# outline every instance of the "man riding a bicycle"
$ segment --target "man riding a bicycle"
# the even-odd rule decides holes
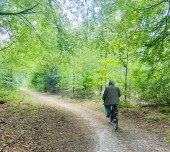
[[[120,100],[119,99],[119,98],[121,95],[120,89],[119,88],[115,86],[115,84],[113,80],[109,80],[109,84],[105,89],[103,96],[104,105],[106,113],[107,113],[106,117],[110,117],[111,111],[112,106],[114,109],[115,110],[117,110],[117,106],[118,106]]]

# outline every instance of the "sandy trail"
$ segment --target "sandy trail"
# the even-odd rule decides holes
[[[77,118],[83,120],[87,126],[87,128],[92,133],[89,135],[94,146],[94,149],[89,150],[87,151],[102,152],[111,152],[109,151],[116,152],[166,152],[170,151],[170,146],[164,143],[157,140],[156,136],[136,127],[120,120],[119,123],[119,128],[116,132],[113,128],[107,121],[103,113],[91,110],[84,107],[83,107],[68,103],[59,101],[59,100],[51,96],[45,95],[37,92],[26,90],[22,90],[23,92],[32,96],[35,98],[40,99],[46,104],[53,107],[63,110],[63,112],[66,112],[74,114]]]

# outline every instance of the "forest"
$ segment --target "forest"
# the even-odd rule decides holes
[[[104,88],[108,83],[109,79],[113,79],[122,92],[122,100],[126,102],[132,99],[159,104],[170,103],[170,8],[170,0],[109,0],[28,0],[1,0],[0,7],[0,100],[8,100],[20,87],[26,87],[44,92],[66,95],[72,98],[90,99],[96,96],[102,95]]]

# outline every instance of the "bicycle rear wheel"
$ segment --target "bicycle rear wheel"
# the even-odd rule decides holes
[[[112,124],[115,130],[119,129],[118,128],[118,119],[113,119],[112,122]]]

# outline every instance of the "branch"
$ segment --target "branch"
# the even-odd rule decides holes
[[[147,11],[151,9],[153,9],[165,2],[169,2],[169,0],[162,0],[162,1],[154,5],[149,6],[145,8],[140,8],[138,9],[133,7],[134,10],[137,11]]]
[[[60,28],[58,26],[57,19],[55,18],[57,18],[55,14],[55,12],[51,3],[51,0],[48,0],[49,5],[51,9],[52,14],[54,19],[55,25],[56,23],[57,28]],[[62,9],[57,5],[59,7],[60,11]]]
[[[65,13],[63,13],[64,17],[65,17],[69,24],[69,26],[70,24],[71,26],[70,21]],[[62,8],[57,4],[57,1],[55,1],[55,2],[57,6],[61,12],[64,12]],[[50,4],[51,9],[53,9],[54,10],[52,6],[52,4]],[[49,3],[51,3],[50,0]]]
[[[41,36],[38,34],[38,31],[35,29],[34,25],[32,25],[32,23],[24,15],[21,14],[20,17],[21,19],[24,21],[25,24],[29,27],[33,29],[33,31],[36,35],[40,41],[46,47],[46,49],[49,49],[48,45],[46,45],[46,43],[41,39]],[[24,18],[22,19],[22,17]],[[23,19],[25,19],[25,21]],[[25,22],[25,21],[27,21]],[[26,22],[28,22],[26,23]],[[27,24],[28,23],[28,24]],[[30,25],[30,26],[29,26]]]
[[[11,24],[11,21],[7,18],[9,17],[5,17],[9,25],[10,31],[12,34],[13,37],[14,35],[15,39],[17,39],[16,34],[15,34]]]
[[[166,38],[167,38],[169,34],[168,29],[168,22],[170,10],[170,0],[164,0],[159,3],[155,4],[155,5],[148,8],[146,9],[150,9],[155,7],[159,5],[164,2],[168,2],[168,9],[166,14],[164,18],[162,20],[157,23],[156,24],[152,31],[152,32],[156,33],[154,35],[154,39],[150,41],[151,42],[145,44],[146,47],[150,48],[154,46],[155,45],[160,43],[160,45],[163,51],[164,49],[164,42]],[[161,33],[161,29],[164,25],[164,28],[162,32]],[[159,34],[157,37],[156,35],[159,33]],[[145,8],[144,10],[146,10]]]
[[[165,25],[164,32],[166,32],[168,23],[169,16],[170,10],[170,0],[169,1],[168,5],[168,9],[167,13],[165,17]]]
[[[11,47],[14,43],[13,41],[11,44],[1,49],[0,48],[0,52]]]
[[[0,15],[6,16],[9,15],[16,15],[27,14],[31,14],[36,13],[32,11],[33,9],[39,5],[39,3],[38,3],[32,7],[22,11],[18,12],[0,12]]]

